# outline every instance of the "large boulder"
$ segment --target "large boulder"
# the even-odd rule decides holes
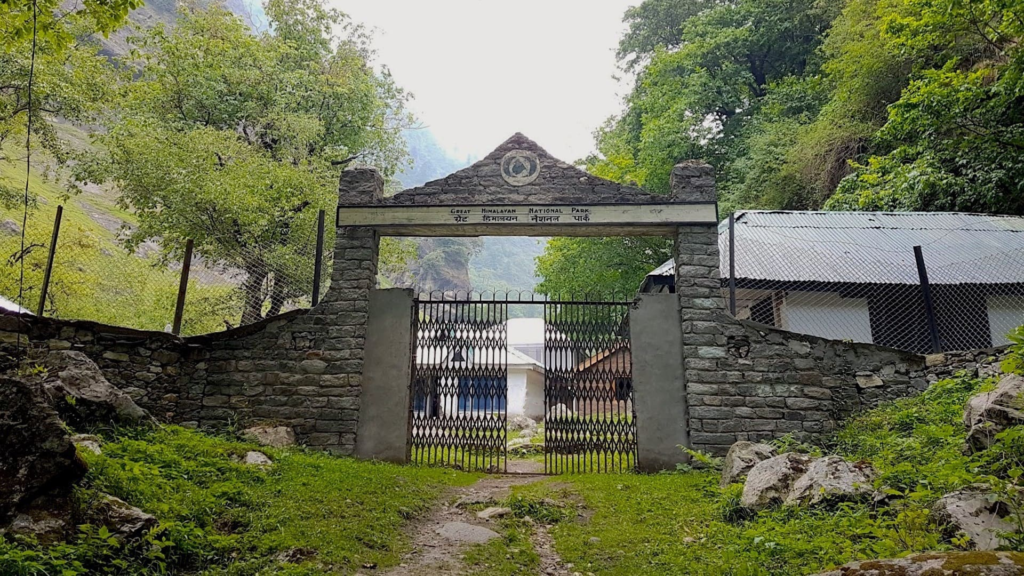
[[[939,552],[916,554],[896,559],[860,561],[850,563],[830,571],[820,573],[816,576],[962,576],[966,575],[979,576],[1024,576],[1024,554],[1016,552]]]
[[[508,417],[507,424],[508,431],[520,431],[532,429],[536,429],[537,425],[537,422],[530,418],[524,415],[515,415]]]
[[[789,494],[795,481],[805,473],[811,461],[809,456],[796,453],[786,453],[757,463],[748,473],[741,497],[741,505],[746,508],[757,509],[765,508],[784,501]]]
[[[255,442],[261,445],[280,448],[296,445],[296,436],[294,430],[288,426],[254,426],[243,431],[242,436]]]
[[[723,488],[733,483],[741,482],[755,465],[776,455],[775,449],[771,446],[766,444],[754,443],[747,441],[740,441],[733,444],[725,456],[720,484]]]
[[[85,462],[77,455],[76,448],[55,410],[46,401],[37,385],[17,379],[0,378],[0,471],[0,521],[8,519],[19,505],[27,504],[42,494],[67,488],[83,477],[87,469]]]
[[[99,527],[106,527],[113,535],[123,538],[135,538],[141,536],[158,524],[158,520],[153,516],[113,496],[101,493],[94,499],[87,503],[82,519],[84,523]]]
[[[7,528],[0,529],[0,534],[5,533],[13,535],[32,537],[41,544],[48,545],[63,541],[74,531],[74,526],[71,499],[69,495],[63,494],[43,495],[25,506],[20,507]]]
[[[948,525],[957,532],[961,532],[970,537],[974,549],[985,551],[995,550],[1005,542],[998,534],[1016,531],[1016,524],[1006,519],[1010,512],[1006,505],[991,499],[986,493],[976,490],[961,490],[946,495],[939,499],[933,507],[932,512],[937,521]]]
[[[42,361],[48,373],[43,381],[44,389],[60,415],[72,426],[76,428],[108,423],[135,424],[152,421],[152,417],[125,393],[108,382],[96,364],[82,352],[62,350],[50,352]]]
[[[563,420],[571,418],[575,416],[575,412],[564,404],[559,403],[549,409],[544,420]]]
[[[969,430],[966,447],[968,451],[984,450],[992,445],[997,434],[1010,427],[1024,423],[1024,377],[1017,375],[1005,375],[994,390],[972,397],[966,406],[963,420],[964,424]]]
[[[873,468],[866,463],[851,463],[837,456],[827,456],[815,460],[808,466],[806,472],[794,482],[791,490],[784,503],[788,505],[813,505],[825,500],[836,499],[847,500],[870,496],[873,491],[873,482],[877,475]]]

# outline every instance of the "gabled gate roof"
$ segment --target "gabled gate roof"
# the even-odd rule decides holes
[[[670,195],[656,195],[592,175],[552,156],[535,142],[520,133],[516,133],[481,160],[468,167],[418,187],[407,189],[383,200],[383,204],[409,205],[554,204],[568,204],[584,202],[591,204],[654,203],[674,202]]]

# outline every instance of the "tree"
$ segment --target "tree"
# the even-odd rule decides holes
[[[221,8],[185,11],[172,31],[158,25],[137,41],[135,78],[126,84],[120,109],[109,118],[108,133],[98,138],[108,154],[102,161],[82,162],[78,174],[85,181],[115,181],[121,192],[120,203],[135,212],[139,225],[126,233],[125,244],[130,249],[147,240],[159,240],[164,259],[179,259],[187,237],[194,240],[196,252],[207,262],[244,272],[242,323],[278,313],[286,301],[308,294],[311,289],[312,257],[317,211],[324,209],[333,216],[339,167],[356,160],[375,164],[390,178],[404,157],[400,132],[407,122],[405,96],[386,72],[375,73],[370,66],[366,37],[341,14],[314,0],[291,2],[272,0],[265,5],[272,33],[253,34],[239,19]],[[330,35],[336,25],[347,34],[340,39]],[[333,226],[329,226],[328,247],[333,240]]]
[[[93,0],[88,2],[68,4],[57,0],[7,0],[0,4],[0,45],[7,47],[19,45],[34,38],[51,43],[57,52],[72,43],[83,30],[106,35],[118,28],[124,23],[130,11],[142,5],[143,0]]]
[[[69,160],[69,150],[58,134],[57,122],[87,123],[95,121],[110,97],[115,71],[106,58],[99,54],[96,43],[92,38],[95,33],[109,33],[122,24],[129,10],[141,4],[138,0],[103,0],[70,7],[55,1],[15,1],[0,3],[0,162],[12,155],[10,144],[26,137],[31,116],[32,148],[46,151],[59,168]],[[0,180],[0,208],[12,208],[23,201],[22,193],[14,183]]]
[[[875,136],[876,154],[856,166],[856,173],[844,180],[827,207],[836,209],[901,210],[948,210],[1024,214],[1024,53],[1019,46],[1024,29],[1024,2],[1017,0],[906,0],[902,10],[890,13],[882,32],[895,47],[914,57],[915,69],[910,83],[889,110],[886,124]]]
[[[770,165],[783,162],[774,156],[780,143],[787,142],[801,122],[814,117],[821,102],[819,83],[795,81],[820,69],[819,51],[826,30],[840,10],[841,0],[739,0],[735,2],[648,0],[625,14],[630,27],[620,44],[619,57],[626,70],[642,66],[623,113],[605,123],[596,134],[598,153],[585,159],[586,168],[595,175],[638,186],[655,193],[668,193],[671,167],[682,159],[704,159],[716,167],[723,196],[730,196],[729,186],[753,186],[763,180],[743,177],[738,172],[751,168],[741,161],[753,149]],[[669,242],[627,239],[552,241],[539,261],[542,280],[539,290],[551,292],[577,286],[601,292],[635,290],[645,274],[671,256]],[[766,101],[773,88],[799,98],[793,103],[782,97]],[[567,260],[585,257],[593,261],[579,264]],[[604,249],[612,255],[609,261],[600,254]]]
[[[640,237],[636,238],[554,238],[548,241],[544,253],[537,258],[537,274],[544,279],[535,289],[539,293],[552,296],[589,294],[600,297],[627,296],[635,293],[644,277],[652,270],[672,257],[672,241],[664,238]]]

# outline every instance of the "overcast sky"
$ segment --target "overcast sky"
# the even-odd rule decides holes
[[[457,157],[485,155],[513,133],[522,132],[558,157],[571,162],[593,151],[592,133],[607,117],[621,110],[621,98],[629,86],[612,78],[618,73],[613,52],[623,31],[622,16],[625,9],[640,0],[518,0],[511,2],[492,0],[329,0],[332,4],[372,29],[379,63],[389,66],[397,82],[416,96],[410,106],[421,122],[432,130],[442,145]]]

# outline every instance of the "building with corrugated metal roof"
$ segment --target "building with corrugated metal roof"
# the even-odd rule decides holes
[[[914,248],[919,246],[929,287],[932,317],[942,350],[983,348],[1007,343],[1006,334],[1024,322],[1024,217],[952,213],[914,213],[771,211],[743,211],[735,213],[732,237],[728,219],[719,225],[721,285],[727,308],[734,309],[736,317],[802,333],[837,339],[872,343],[919,352],[933,351],[928,305]],[[673,292],[676,263],[669,261],[647,275],[640,292]]]

